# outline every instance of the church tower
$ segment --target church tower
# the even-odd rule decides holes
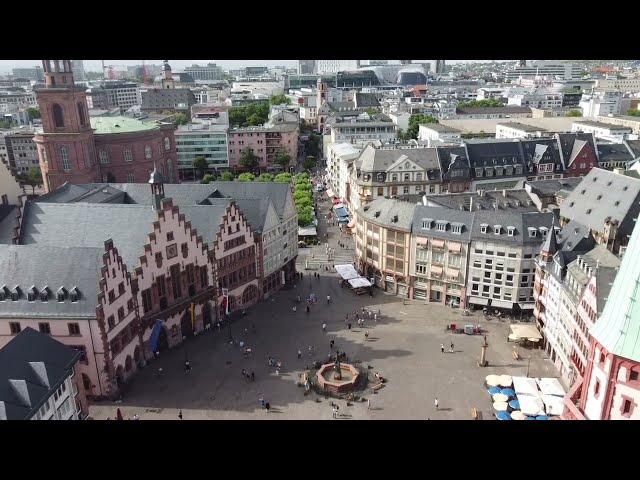
[[[39,161],[46,193],[69,181],[76,183],[90,183],[95,181],[95,150],[93,132],[91,128],[85,92],[85,87],[75,87],[71,60],[42,60],[45,83],[34,88],[42,118],[43,132],[37,134],[34,138],[38,151]]]
[[[168,60],[163,60],[163,66],[162,89],[175,89],[175,84],[172,73],[172,69],[168,63]]]

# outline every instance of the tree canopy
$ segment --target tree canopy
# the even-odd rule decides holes
[[[305,169],[310,170],[316,167],[316,160],[314,156],[309,155],[305,158],[304,163],[303,165]]]
[[[210,174],[205,174],[202,180],[201,181],[202,184],[208,184],[213,181],[215,180],[215,179],[214,175]]]
[[[406,133],[403,139],[407,140],[412,139],[418,139],[419,125],[424,124],[432,123],[437,124],[439,123],[438,119],[434,117],[429,115],[419,114],[413,114],[409,119],[409,125]]]
[[[259,166],[259,159],[250,147],[246,147],[242,152],[240,160],[240,164],[247,170],[253,170]]]
[[[286,173],[281,173],[275,176],[274,181],[277,183],[291,183],[292,177],[291,173],[285,172]]]
[[[312,185],[308,174],[304,173],[296,176],[294,181],[295,185],[293,195],[298,215],[298,222],[299,226],[306,226],[312,223],[314,215]]]
[[[265,101],[260,102],[254,102],[243,106],[231,107],[229,111],[229,118],[230,126],[235,127],[242,127],[262,125],[268,120],[269,106],[269,102]]]
[[[258,182],[273,182],[274,180],[274,175],[267,173],[263,173],[255,180]]]
[[[457,104],[457,109],[470,108],[495,108],[504,107],[504,104],[500,100],[494,99],[486,99],[482,100],[477,100],[465,102],[461,102]]]
[[[582,112],[579,110],[571,110],[565,115],[568,117],[582,117]]]
[[[194,159],[193,164],[194,168],[198,171],[200,175],[203,175],[205,171],[206,171],[208,167],[208,163],[206,159],[203,157],[198,157]]]
[[[243,182],[252,182],[254,181],[256,177],[252,173],[248,173],[247,172],[240,174],[237,179],[238,181]]]
[[[17,179],[23,183],[32,187],[32,194],[35,194],[35,187],[43,184],[41,172],[39,168],[35,167],[30,167],[26,175],[21,176]]]
[[[220,181],[233,181],[234,177],[233,173],[229,171],[223,171],[219,178]]]
[[[272,105],[290,104],[291,102],[290,98],[289,98],[283,94],[278,94],[280,95],[274,95],[270,97],[269,102]]]
[[[31,119],[37,119],[41,118],[41,113],[39,109],[34,107],[30,107],[25,110]]]
[[[631,109],[627,111],[627,115],[631,116],[635,116],[640,117],[640,110],[636,109],[635,110]]]
[[[174,124],[177,125],[185,125],[189,123],[189,119],[187,115],[183,113],[177,113],[174,118]]]
[[[284,168],[288,167],[291,161],[291,156],[287,153],[283,151],[279,151],[276,155],[275,160],[275,162]]]

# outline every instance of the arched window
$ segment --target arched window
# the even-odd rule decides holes
[[[171,147],[169,138],[167,137],[165,137],[164,140],[164,144],[165,150],[169,151]]]
[[[52,109],[54,124],[55,128],[60,128],[64,127],[64,122],[63,111],[62,107],[58,104],[53,104]]]
[[[77,103],[78,116],[79,118],[80,125],[85,126],[86,124],[86,117],[84,108],[82,103]]]
[[[152,150],[150,146],[148,145],[146,145],[145,148],[145,158],[147,159],[151,159],[152,155]]]
[[[67,148],[65,146],[61,146],[59,150],[62,167],[64,171],[69,171],[71,170],[69,161],[69,157]]]

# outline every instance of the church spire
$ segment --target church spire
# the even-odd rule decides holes
[[[542,261],[547,262],[551,260],[555,254],[559,249],[557,241],[555,227],[556,227],[555,220],[555,215],[553,218],[551,227],[541,248],[540,255]]]

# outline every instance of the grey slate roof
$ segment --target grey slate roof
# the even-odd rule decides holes
[[[158,214],[148,205],[125,205],[78,203],[63,204],[43,203],[29,203],[26,208],[21,235],[21,244],[63,247],[96,247],[104,249],[104,244],[109,238],[113,239],[114,244],[130,272],[138,265],[140,256],[144,253],[143,246],[149,242],[148,234],[153,232],[153,224]]]
[[[415,210],[416,206],[411,203],[394,199],[377,198],[368,204],[358,209],[357,214],[359,218],[361,217],[380,225],[384,225],[387,228],[407,231],[411,230]],[[393,221],[395,216],[399,217],[397,222]]]
[[[236,204],[241,211],[245,219],[248,221],[253,232],[262,232],[263,230],[267,215],[270,201],[268,198],[264,198],[252,199],[242,198],[234,200]],[[230,203],[230,199],[226,198],[210,198],[206,201],[211,205],[221,205],[226,207]]]
[[[598,168],[593,168],[582,180],[561,205],[560,210],[562,216],[576,221],[598,232],[603,231],[605,219],[609,217],[619,221],[619,230],[622,235],[630,235],[635,225],[633,219],[637,218],[640,211],[640,205],[638,201],[640,197],[640,180],[627,176],[618,174]]]
[[[436,238],[464,242],[470,242],[470,235],[473,224],[473,213],[441,207],[431,207],[418,204],[415,208],[412,226],[412,231],[415,235],[424,236],[428,236]],[[448,223],[444,232],[439,230],[436,225],[436,220],[446,220]],[[452,233],[451,223],[460,224],[462,228],[460,234]],[[422,226],[425,219],[432,219],[431,229],[424,229]]]
[[[564,166],[560,157],[559,148],[557,142],[552,139],[537,139],[533,140],[520,140],[525,161],[528,167],[533,165],[553,163],[555,165],[554,172],[560,172],[564,171]]]
[[[26,328],[0,350],[0,420],[25,420],[31,418],[66,378],[70,374],[73,367],[80,357],[81,353],[55,340],[48,335],[42,334],[30,328]]]
[[[528,212],[528,213],[484,211],[476,211],[474,214],[474,222],[471,235],[471,239],[482,240],[489,240],[522,245],[541,245],[544,239],[539,231],[540,227],[544,227],[549,228],[553,218],[553,213]],[[493,225],[502,225],[501,235],[496,235],[493,230]],[[514,236],[509,236],[506,229],[510,226],[515,227]],[[535,228],[537,232],[535,237],[529,237],[529,228]],[[487,233],[482,233],[482,224],[488,224]]]
[[[10,290],[19,285],[21,293],[17,302],[9,299],[0,302],[0,317],[6,318],[27,316],[32,317],[61,318],[65,319],[77,317],[95,318],[95,309],[98,303],[97,297],[104,247],[67,248],[63,246],[23,245],[0,245],[0,288],[5,284]],[[68,298],[63,302],[57,302],[56,293],[62,286],[68,291],[77,286],[80,292],[78,302],[71,302]],[[28,301],[27,292],[33,285],[39,293],[48,286],[49,300],[43,303],[39,297],[33,302]]]
[[[377,107],[381,106],[375,94],[371,93],[363,93],[357,92],[355,95],[355,104],[357,108]]]
[[[428,204],[434,206],[438,205],[458,210],[462,207],[468,211],[473,202],[473,211],[484,211],[491,210],[495,211],[495,203],[498,202],[498,209],[497,213],[508,211],[533,212],[538,210],[531,200],[526,190],[520,189],[518,190],[507,190],[485,191],[481,197],[478,193],[463,192],[465,193],[430,195],[427,198]]]
[[[361,172],[384,172],[403,156],[414,162],[427,171],[429,180],[437,180],[440,178],[439,165],[437,151],[435,148],[375,148],[371,146],[367,146],[361,153],[358,159],[360,163],[359,167]]]
[[[520,165],[526,168],[520,142],[511,139],[499,140],[492,139],[488,140],[483,140],[467,139],[465,144],[468,155],[471,168],[495,166]]]
[[[443,180],[451,180],[460,181],[469,180],[471,175],[470,171],[469,162],[465,148],[460,146],[448,146],[444,147],[436,147],[436,149],[440,166],[441,174]],[[451,175],[454,170],[462,171],[464,173],[453,178]]]
[[[568,168],[571,164],[578,152],[578,148],[574,148],[576,140],[580,140],[589,144],[591,148],[591,150],[595,152],[595,141],[592,133],[559,133],[554,135],[554,138],[559,142],[566,168]],[[580,147],[584,144],[580,143]]]
[[[2,218],[0,221],[0,244],[8,244],[12,243],[13,235],[14,235],[13,230],[17,224],[16,220],[17,210],[17,206],[13,205],[7,206],[2,206],[3,210],[2,214]]]
[[[568,177],[568,178],[545,180],[528,181],[525,183],[531,186],[531,191],[537,195],[548,196],[556,194],[560,190],[572,191],[582,180],[580,177]]]
[[[630,163],[635,159],[625,144],[621,143],[615,144],[607,144],[599,143],[597,146],[599,163],[608,162],[617,162],[624,161]]]
[[[624,144],[625,143],[630,151],[634,157],[635,158],[640,158],[640,140],[625,140]]]
[[[565,225],[558,234],[557,237],[558,242],[562,244],[561,247],[563,251],[586,251],[592,248],[597,243],[590,232],[590,229],[584,225],[574,220],[572,220]]]

